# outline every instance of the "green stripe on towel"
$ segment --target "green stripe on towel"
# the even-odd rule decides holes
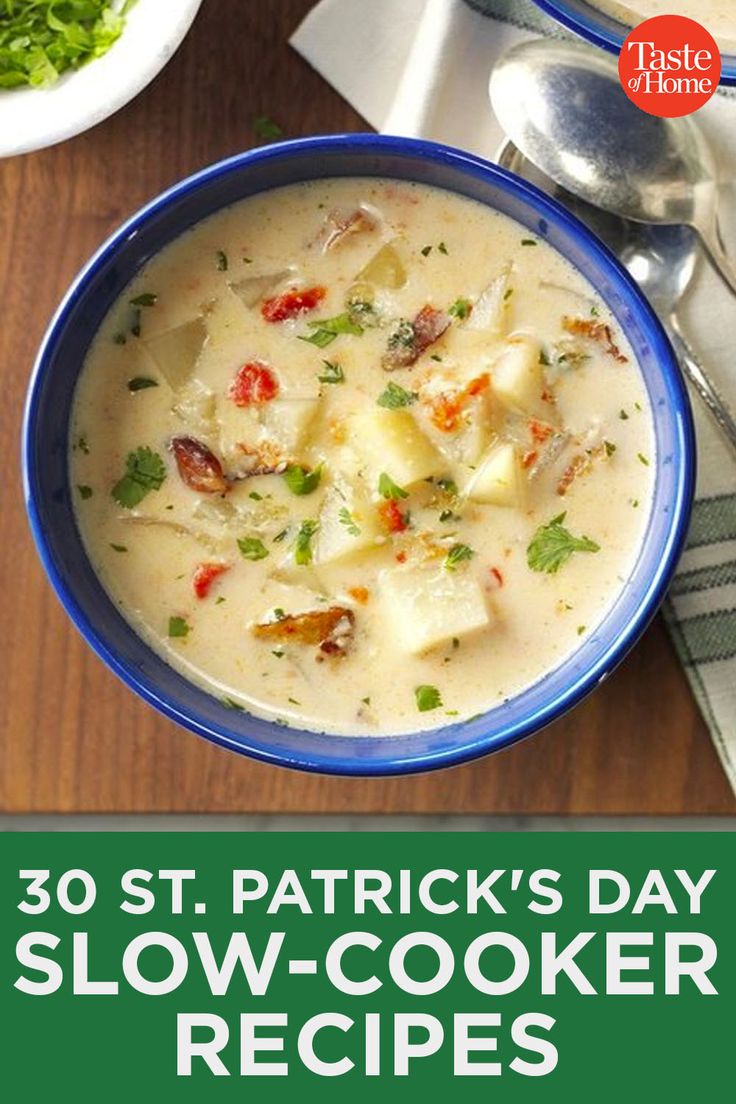
[[[736,494],[731,493],[697,500],[694,505],[690,529],[687,540],[687,548],[694,548],[736,539]]]
[[[736,561],[729,561],[724,563],[681,572],[676,575],[669,591],[670,596],[675,596],[705,591],[731,585],[736,583]]]
[[[679,627],[684,640],[691,663],[702,664],[725,661],[736,657],[736,608],[727,610],[717,610],[679,621]]]

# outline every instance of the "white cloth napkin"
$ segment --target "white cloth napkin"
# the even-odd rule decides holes
[[[488,103],[488,79],[495,61],[505,50],[525,37],[564,33],[527,0],[472,0],[483,13],[461,0],[321,0],[293,35],[292,44],[377,130],[394,134],[419,136],[445,142],[493,159],[504,137]],[[672,587],[665,611],[671,634],[732,786],[736,792],[736,461],[695,398],[699,459],[697,497],[689,540]],[[682,307],[683,328],[725,396],[736,408],[736,301],[704,262]],[[736,255],[736,96],[720,93],[698,114],[720,162],[722,182],[722,233],[731,253]]]

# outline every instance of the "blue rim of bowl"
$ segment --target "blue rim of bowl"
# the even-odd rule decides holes
[[[585,0],[534,0],[535,4],[548,15],[567,28],[595,45],[618,55],[627,36],[633,28],[597,9]],[[721,53],[722,65],[720,85],[736,85],[736,56]]]
[[[205,168],[175,184],[140,209],[104,242],[75,278],[48,326],[31,374],[22,427],[22,469],[24,497],[33,538],[44,569],[64,609],[88,645],[125,684],[167,718],[218,745],[264,762],[314,773],[353,776],[378,776],[410,774],[459,765],[506,747],[538,732],[570,711],[613,671],[640,637],[659,608],[686,538],[695,480],[695,437],[689,401],[675,356],[659,320],[634,281],[610,251],[580,221],[555,200],[511,172],[470,153],[427,140],[361,133],[311,137],[276,143],[230,157]],[[155,686],[121,662],[83,610],[62,577],[44,533],[35,496],[33,445],[42,383],[54,347],[86,285],[115,250],[150,217],[175,200],[220,177],[256,161],[268,161],[288,153],[309,154],[361,151],[420,157],[455,167],[521,197],[535,215],[556,225],[584,248],[625,300],[634,303],[645,321],[647,341],[673,396],[680,456],[675,500],[671,503],[670,522],[657,567],[647,582],[635,610],[618,636],[609,641],[595,662],[587,664],[565,690],[530,713],[493,733],[484,732],[494,708],[478,717],[429,730],[437,733],[463,730],[463,742],[457,746],[440,746],[412,754],[392,755],[392,747],[428,736],[428,730],[393,736],[324,736],[331,746],[346,745],[355,748],[369,740],[385,745],[386,754],[366,760],[356,755],[286,753],[220,723],[215,727],[190,712],[183,712],[156,691]],[[151,651],[140,636],[141,648]],[[271,731],[276,722],[265,721]]]

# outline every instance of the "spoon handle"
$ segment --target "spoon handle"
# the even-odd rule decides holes
[[[727,254],[721,244],[720,236],[716,222],[714,221],[712,227],[700,223],[695,227],[705,248],[707,255],[715,270],[721,277],[732,292],[736,295],[736,265]]]
[[[725,436],[733,451],[736,455],[736,421],[729,406],[718,390],[682,333],[677,315],[673,311],[668,320],[668,331],[685,374],[696,390]]]

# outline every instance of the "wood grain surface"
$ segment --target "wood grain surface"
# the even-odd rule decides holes
[[[256,764],[216,748],[175,727],[134,697],[89,651],[66,618],[43,575],[26,526],[17,460],[22,406],[29,370],[46,322],[72,276],[94,248],[125,217],[167,185],[201,166],[255,144],[253,118],[265,113],[279,122],[287,136],[364,129],[366,124],[286,45],[288,35],[311,5],[308,0],[206,0],[192,30],[172,62],[130,106],[91,131],[56,148],[0,162],[0,364],[4,383],[0,414],[2,540],[0,544],[2,687],[0,698],[0,810],[7,812],[281,812],[648,813],[655,814],[734,813],[736,805],[661,623],[657,620],[624,665],[576,712],[525,744],[470,766],[406,779],[346,780],[304,775]]]

